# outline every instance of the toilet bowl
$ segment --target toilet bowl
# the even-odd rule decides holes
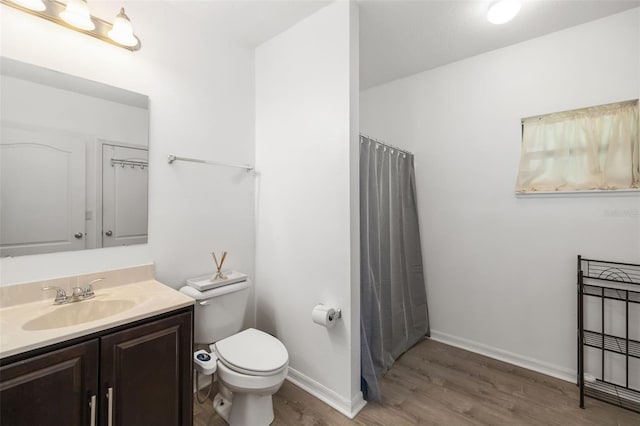
[[[211,359],[206,364],[206,368],[202,368],[197,358],[193,359],[200,371],[210,373],[217,370],[219,392],[214,399],[214,409],[230,426],[267,426],[274,420],[272,395],[279,390],[287,375],[288,369],[288,353],[284,345],[276,338],[264,332],[251,328],[240,331],[245,311],[249,289],[248,280],[209,290],[203,291],[187,286],[183,287],[180,291],[196,299],[194,326],[195,343],[210,343]]]
[[[288,368],[288,354],[283,344],[273,336],[252,328],[243,331],[211,345],[212,350],[218,358],[217,371],[220,391],[214,400],[214,408],[231,426],[252,426],[269,425],[274,419],[272,395],[278,391],[287,376]]]

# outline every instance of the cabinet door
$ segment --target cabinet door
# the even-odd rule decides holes
[[[134,426],[138,425],[171,426],[192,425],[192,313],[189,312],[139,326],[103,337],[101,343],[101,424],[107,426]],[[113,413],[112,422],[109,424],[109,412]]]
[[[98,385],[98,339],[1,367],[0,372],[0,420],[3,426],[28,426],[32,425],[45,426],[85,426],[91,424],[91,397],[97,395]]]

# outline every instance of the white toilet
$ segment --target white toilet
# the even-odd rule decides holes
[[[269,425],[274,419],[272,396],[281,386],[287,376],[288,366],[288,353],[285,347],[278,339],[264,332],[251,328],[240,332],[247,305],[249,290],[248,280],[204,291],[187,286],[183,287],[180,291],[196,299],[194,324],[195,328],[195,342],[209,344],[213,359],[209,362],[215,367],[210,371],[217,370],[218,386],[219,392],[214,399],[214,407],[217,413],[232,426],[256,426]]]

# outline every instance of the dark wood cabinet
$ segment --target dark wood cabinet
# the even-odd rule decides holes
[[[92,425],[101,426],[183,426],[192,425],[192,345],[193,311],[188,309],[88,336],[85,341],[64,347],[57,346],[52,351],[40,350],[11,359],[9,363],[2,362],[0,368],[0,425],[5,426],[86,426]]]
[[[101,406],[108,408],[101,411],[101,424],[108,425],[109,406],[111,407],[114,426],[143,425],[163,426],[188,425],[192,424],[192,400],[190,391],[192,374],[191,329],[192,319],[190,314],[183,314],[136,327],[106,336],[101,340]]]
[[[27,426],[31,425],[46,426],[57,426],[61,425],[76,426],[90,425],[91,405],[92,396],[97,396],[98,386],[98,356],[99,344],[97,339],[38,356],[0,368],[0,421],[3,426]],[[98,408],[94,403],[94,409]]]

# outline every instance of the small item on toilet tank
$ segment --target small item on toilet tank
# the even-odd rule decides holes
[[[211,252],[212,255],[217,268],[217,273],[210,279],[213,281],[222,280],[226,280],[227,276],[222,273],[222,268],[227,255],[227,251],[223,251],[221,259],[218,263],[218,260],[215,254],[215,252]]]
[[[315,323],[327,328],[333,327],[337,319],[341,317],[341,313],[340,309],[333,308],[322,304],[318,304],[313,308],[312,313],[312,321]]]

